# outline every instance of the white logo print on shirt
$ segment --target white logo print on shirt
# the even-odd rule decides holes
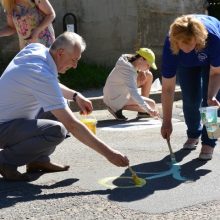
[[[208,56],[204,53],[199,53],[198,56],[199,61],[204,62],[206,60]]]

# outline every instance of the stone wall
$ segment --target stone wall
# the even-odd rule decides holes
[[[80,34],[84,37],[87,43],[87,48],[82,58],[87,62],[100,64],[110,66],[114,65],[115,62],[120,54],[125,53],[132,53],[139,47],[150,47],[155,51],[158,65],[160,67],[160,60],[163,42],[168,30],[170,23],[179,15],[191,13],[204,13],[203,0],[161,0],[157,1],[153,0],[50,0],[56,12],[56,18],[54,24],[56,35],[57,35],[63,32],[63,17],[66,13],[70,12],[75,14],[77,18],[78,32]],[[18,51],[16,35],[13,37],[5,37],[0,39],[1,57],[2,61],[2,54],[5,61]],[[1,8],[0,13],[1,20],[0,21],[0,28],[5,24],[5,17],[2,9]]]

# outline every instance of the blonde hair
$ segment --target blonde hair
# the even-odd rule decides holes
[[[1,0],[1,3],[6,12],[11,14],[13,10],[14,9],[16,4],[15,1],[16,0]]]
[[[51,46],[51,50],[56,50],[61,48],[66,49],[70,51],[74,48],[72,47],[78,46],[82,53],[85,50],[86,46],[86,44],[83,38],[79,35],[73,32],[64,32],[64,33],[58,36],[55,40]]]
[[[2,5],[4,9],[7,13],[12,14],[12,13],[16,6],[16,0],[0,0]],[[23,1],[27,6],[32,4],[30,0],[23,0]]]
[[[171,24],[169,32],[169,38],[171,46],[171,51],[172,49],[173,54],[178,54],[180,49],[178,46],[178,41],[182,41],[186,43],[190,42],[194,37],[196,41],[196,46],[194,50],[199,51],[205,47],[207,38],[208,37],[208,33],[203,23],[193,16],[191,15],[183,15],[183,16],[176,18],[172,24]]]

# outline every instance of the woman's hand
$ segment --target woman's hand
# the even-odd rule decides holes
[[[173,130],[172,124],[171,120],[170,122],[163,122],[161,128],[161,134],[163,138],[169,140]]]
[[[151,117],[155,117],[160,118],[160,115],[158,110],[154,110],[150,108],[148,111],[148,113],[149,113]]]
[[[155,117],[160,118],[160,116],[159,112],[157,108],[153,108],[147,103],[146,102],[147,111],[148,115],[149,113],[151,117]]]
[[[216,106],[220,107],[220,102],[214,97],[207,99],[207,102],[208,106]]]

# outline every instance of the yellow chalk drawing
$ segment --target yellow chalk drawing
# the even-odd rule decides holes
[[[139,184],[134,185],[133,177],[122,176],[120,177],[107,177],[102,179],[98,181],[98,183],[106,187],[111,189],[118,188],[129,188],[144,187],[142,186],[146,185],[146,180],[161,178],[167,176],[171,176],[175,179],[179,181],[187,182],[188,181],[187,178],[181,176],[180,172],[181,168],[182,167],[178,164],[180,163],[171,163],[171,165],[169,169],[165,171],[159,172],[136,172],[138,175],[145,176],[144,178],[140,178],[142,182],[139,182]],[[123,180],[123,179],[127,180],[123,183],[122,184],[124,185],[118,185],[114,183],[117,180]]]
[[[142,180],[137,184],[134,184],[132,177],[124,176],[120,176],[122,177],[107,177],[99,180],[98,183],[106,187],[107,188],[111,189],[118,188],[131,188],[142,187],[146,184],[146,180],[141,178],[138,178]],[[122,185],[122,186],[115,184],[114,181],[119,181],[121,180],[126,180],[126,185]]]

